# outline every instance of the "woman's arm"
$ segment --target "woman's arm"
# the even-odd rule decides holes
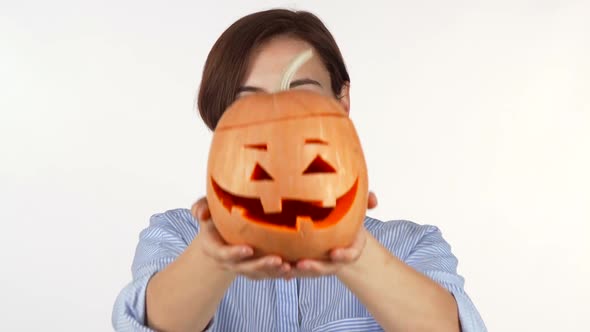
[[[192,213],[184,209],[173,210],[152,216],[150,226],[141,232],[133,264],[133,281],[126,286],[118,296],[113,309],[112,322],[116,331],[197,331],[204,330],[214,317],[215,312],[226,291],[237,275],[242,275],[252,279],[275,278],[283,276],[291,267],[275,256],[267,256],[251,260],[252,248],[245,246],[229,246],[222,241],[212,222],[204,198],[194,204]]]
[[[149,226],[141,232],[132,267],[133,279],[120,293],[113,308],[112,319],[113,326],[116,331],[138,331],[151,332],[155,330],[168,331],[203,330],[214,314],[216,304],[234,278],[226,271],[220,271],[208,256],[200,249],[203,230],[202,224],[197,223],[189,211],[182,208],[157,214],[151,217]]]
[[[336,274],[339,278],[359,299],[367,309],[386,331],[460,331],[459,319],[456,302],[451,293],[429,278],[421,273],[416,271],[394,256],[371,235],[367,232],[366,246],[356,262],[341,268]]]
[[[302,260],[291,273],[293,276],[310,277],[324,275],[335,275],[355,294],[381,326],[387,331],[450,331],[479,332],[487,330],[477,310],[463,289],[464,279],[456,273],[457,260],[439,230],[433,226],[422,226],[407,222],[380,223],[379,230],[375,237],[363,227],[359,233],[357,238],[350,248],[335,249],[331,254],[331,261]]]
[[[160,331],[203,331],[211,320],[223,296],[235,277],[233,273],[220,269],[215,262],[206,255],[200,247],[198,236],[185,251],[172,263],[153,277],[148,284],[146,294],[146,306],[147,324],[150,328]]]
[[[148,284],[146,294],[146,310],[148,326],[154,329],[164,331],[203,331],[211,321],[225,293],[237,275],[243,275],[251,279],[277,278],[282,276],[290,270],[289,264],[281,261],[280,257],[271,255],[255,259],[248,258],[253,255],[253,248],[246,246],[232,246],[225,243],[210,220],[210,215],[205,198],[193,204],[192,213],[195,219],[199,221],[199,233],[183,253],[173,262],[154,276]]]

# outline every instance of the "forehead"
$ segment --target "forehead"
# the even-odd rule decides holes
[[[246,82],[256,81],[259,77],[263,79],[270,77],[280,77],[284,72],[290,62],[300,53],[313,47],[306,41],[292,37],[286,36],[279,36],[271,39],[253,50],[248,66],[245,78]],[[314,49],[314,56],[298,70],[298,76],[316,76],[329,75],[321,59]]]
[[[326,144],[313,144],[320,147],[329,146],[333,144],[339,144],[345,141],[349,141],[353,135],[349,135],[352,129],[349,118],[335,114],[328,114],[326,115],[311,115],[303,117],[277,119],[270,121],[254,123],[243,126],[226,128],[217,132],[216,135],[225,139],[226,144],[236,144],[240,145],[257,144],[266,144],[270,147],[281,148],[288,148],[321,142]],[[281,153],[289,154],[286,150]]]

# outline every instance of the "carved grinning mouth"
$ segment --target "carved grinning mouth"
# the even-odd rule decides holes
[[[241,210],[243,217],[253,222],[295,230],[299,229],[298,220],[311,219],[315,227],[327,227],[339,221],[349,210],[353,204],[358,186],[358,178],[347,192],[338,198],[334,207],[322,207],[322,201],[309,201],[289,199],[282,199],[282,208],[280,213],[265,213],[260,199],[235,195],[224,189],[211,177],[212,186],[217,196],[230,214],[235,209]]]

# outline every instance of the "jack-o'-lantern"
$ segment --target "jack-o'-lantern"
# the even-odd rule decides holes
[[[368,184],[366,167],[361,145],[352,122],[340,104],[335,99],[299,89],[272,93],[259,93],[238,99],[224,112],[214,132],[208,160],[207,197],[213,222],[223,239],[230,244],[245,244],[253,246],[256,255],[277,254],[289,262],[305,258],[325,259],[331,249],[350,246],[361,227],[367,207]]]

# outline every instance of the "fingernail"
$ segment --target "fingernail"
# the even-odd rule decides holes
[[[240,255],[244,256],[248,256],[252,254],[251,249],[246,247],[244,247],[240,249]]]

